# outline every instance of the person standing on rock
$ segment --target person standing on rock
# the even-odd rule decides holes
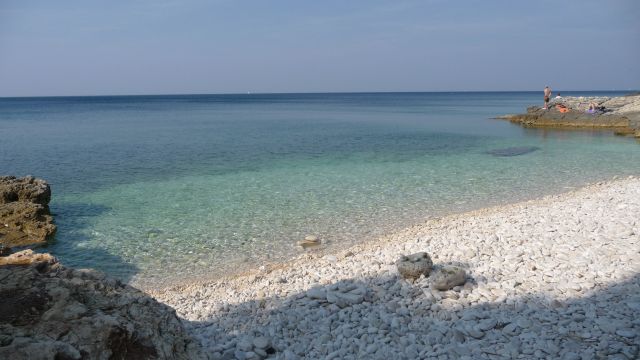
[[[544,105],[543,109],[548,109],[548,104],[550,99],[551,93],[551,89],[547,86],[545,86],[544,91]]]

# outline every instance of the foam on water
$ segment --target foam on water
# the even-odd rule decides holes
[[[51,180],[55,193],[51,206],[60,229],[50,249],[68,265],[97,267],[128,281],[135,275],[137,282],[151,286],[187,278],[213,277],[267,261],[279,261],[301,252],[293,244],[308,234],[317,234],[330,246],[341,246],[373,238],[433,216],[535,197],[618,175],[638,174],[640,148],[635,141],[601,132],[573,132],[524,129],[489,117],[519,110],[538,97],[525,93],[489,94],[382,94],[357,96],[353,94],[264,96],[248,102],[231,97],[177,97],[88,101],[83,99],[51,104],[44,100],[0,105],[0,126],[19,136],[1,146],[3,159],[23,159],[21,165],[3,160],[3,172],[21,175],[31,173]],[[537,149],[514,156],[493,156],[490,152],[507,148]],[[42,128],[38,144],[24,145],[35,126]],[[51,155],[51,163],[42,159],[45,147]]]

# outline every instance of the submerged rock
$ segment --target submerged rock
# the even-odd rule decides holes
[[[17,360],[26,359],[194,359],[205,358],[198,344],[188,336],[172,308],[162,304],[140,291],[92,270],[76,270],[63,267],[50,254],[38,254],[25,250],[0,259],[0,358]]]
[[[433,263],[429,255],[425,252],[419,252],[411,255],[401,256],[396,262],[396,264],[398,271],[402,277],[407,278],[416,279],[420,277],[421,275],[428,276],[433,266]]]
[[[298,240],[297,245],[302,247],[304,249],[315,247],[321,245],[321,241],[320,240],[317,236],[313,235],[307,235],[304,240],[299,241]]]
[[[506,157],[522,155],[530,153],[538,150],[541,148],[534,146],[524,146],[522,147],[511,147],[507,148],[495,149],[487,151],[488,154],[499,157]]]
[[[51,236],[55,233],[56,227],[50,214],[48,206],[51,196],[51,191],[49,186],[44,180],[31,177],[18,178],[11,176],[0,176],[0,244],[9,247],[18,247],[44,243]]]

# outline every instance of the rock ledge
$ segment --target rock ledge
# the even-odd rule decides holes
[[[173,309],[158,302],[144,293],[94,270],[65,268],[51,255],[34,253],[30,250],[25,250],[0,259],[0,358],[18,360],[25,359],[198,359],[205,358],[198,344],[188,336]]]

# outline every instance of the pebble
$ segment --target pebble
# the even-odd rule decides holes
[[[260,336],[253,339],[253,344],[256,348],[263,349],[267,348],[269,345],[269,339],[265,337]]]
[[[491,318],[489,319],[483,320],[479,322],[478,327],[480,330],[485,331],[492,329],[497,325],[497,321],[495,318]]]
[[[482,331],[477,329],[472,328],[467,330],[468,334],[473,337],[477,339],[481,339],[486,334]]]
[[[525,318],[521,318],[516,321],[517,325],[522,328],[527,328],[531,327],[533,323],[532,322],[531,320]]]
[[[381,240],[336,252],[339,256],[308,253],[288,266],[282,268],[270,266],[258,276],[227,279],[223,282],[160,292],[157,298],[175,308],[187,328],[214,358],[233,359],[300,359],[487,358],[556,359],[637,358],[640,323],[637,316],[640,306],[640,222],[640,179],[636,178],[606,183],[568,194],[548,196],[543,199],[436,219]],[[404,279],[395,263],[404,254],[427,253],[433,264],[430,273]],[[458,268],[465,274],[441,287],[433,285],[438,271],[444,268]]]
[[[616,331],[616,333],[617,335],[628,338],[633,338],[637,336],[637,333],[630,329],[620,329]]]
[[[518,335],[520,332],[518,326],[514,323],[510,323],[503,328],[503,331],[505,334],[513,336],[514,335]]]

